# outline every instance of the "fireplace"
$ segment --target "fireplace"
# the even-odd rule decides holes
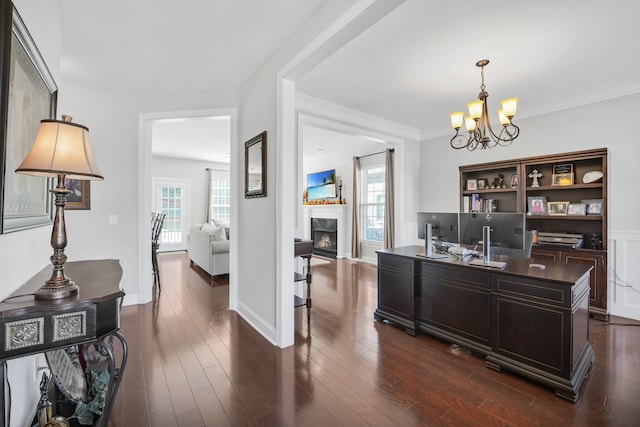
[[[332,258],[337,258],[338,234],[338,223],[337,219],[331,218],[311,218],[311,240],[313,240],[313,253],[319,255]]]
[[[329,239],[334,238],[336,247],[331,248],[332,250],[330,254],[325,251],[324,256],[338,259],[347,258],[351,255],[348,250],[350,242],[348,225],[345,220],[347,209],[347,204],[328,204],[324,205],[321,204],[317,205],[303,205],[303,239],[315,241],[315,237],[312,231],[313,224],[312,219],[316,220],[318,219],[322,220],[333,219],[337,223],[330,229],[337,229],[335,236],[329,235]],[[324,224],[321,228],[325,229],[329,228]],[[327,237],[325,237],[325,241],[322,244],[324,247]],[[322,241],[322,235],[318,238]],[[315,254],[319,252],[314,250]]]

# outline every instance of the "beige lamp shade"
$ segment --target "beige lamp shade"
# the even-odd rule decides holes
[[[102,180],[103,176],[98,168],[93,155],[89,139],[89,132],[87,127],[71,122],[71,117],[64,115],[62,121],[50,119],[42,119],[35,141],[25,159],[15,172],[23,174],[42,176],[52,176],[63,175],[67,178],[82,180]]]
[[[454,112],[450,114],[450,116],[451,124],[454,129],[460,129],[462,126],[464,114],[464,112]]]

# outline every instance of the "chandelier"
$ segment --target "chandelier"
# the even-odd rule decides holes
[[[464,112],[455,112],[450,114],[451,123],[456,132],[450,142],[452,148],[457,149],[467,148],[470,152],[479,148],[483,149],[492,148],[498,145],[506,146],[519,136],[519,128],[513,124],[512,120],[516,113],[518,98],[508,98],[501,102],[502,109],[498,110],[498,116],[502,128],[498,134],[492,129],[488,113],[487,102],[488,94],[485,89],[484,74],[484,67],[490,62],[486,59],[477,61],[476,66],[481,68],[481,89],[477,100],[468,103],[469,115],[464,117]],[[459,132],[464,118],[466,130],[469,134],[468,138]]]

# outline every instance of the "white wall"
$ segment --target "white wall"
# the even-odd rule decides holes
[[[277,325],[276,312],[281,301],[276,301],[278,290],[285,286],[291,286],[289,278],[293,271],[293,227],[280,235],[276,233],[278,220],[283,214],[279,209],[278,198],[292,198],[294,194],[284,194],[281,189],[291,185],[298,173],[295,163],[283,165],[277,169],[280,137],[278,133],[277,115],[279,82],[277,73],[301,51],[323,30],[331,25],[354,1],[329,0],[324,2],[314,14],[250,80],[240,91],[239,141],[245,141],[266,130],[267,134],[267,198],[240,199],[238,209],[238,222],[244,226],[236,232],[239,253],[238,266],[238,312],[269,340],[278,345],[290,345],[293,341],[293,325],[286,325],[286,338],[277,334],[283,330],[283,325]],[[283,283],[279,283],[277,266],[280,261],[278,255],[283,244],[290,245],[291,260],[282,261],[287,265],[281,269]],[[243,168],[241,147],[238,147],[237,163],[231,168]],[[293,309],[281,305],[281,309],[290,310],[293,314]]]
[[[535,117],[518,120],[521,131],[519,138],[510,146],[472,152],[451,149],[449,145],[450,136],[423,141],[421,152],[422,171],[421,175],[420,210],[459,210],[459,177],[458,166],[477,163],[605,147],[609,148],[608,190],[609,240],[609,282],[610,313],[640,319],[640,265],[637,261],[639,255],[640,225],[638,218],[640,207],[635,177],[640,157],[640,139],[631,129],[636,120],[640,94],[633,94]],[[616,273],[619,277],[618,284],[635,284],[635,289],[611,284]]]
[[[3,283],[0,287],[0,300],[4,299],[40,270],[50,264],[49,258],[53,252],[50,245],[51,225],[0,236],[0,271],[2,271]],[[38,3],[24,0],[13,0],[14,4],[41,53],[58,86],[60,87],[60,62],[61,40],[60,9],[57,2]],[[23,427],[32,416],[39,394],[36,379],[36,357],[27,357],[12,360],[7,363],[7,375],[11,386],[12,400],[10,427],[16,426]],[[1,425],[5,420],[0,420]]]
[[[152,158],[152,176],[155,178],[162,178],[183,179],[189,181],[190,191],[189,216],[186,220],[188,226],[194,223],[202,223],[206,222],[206,212],[207,192],[209,188],[206,168],[229,171],[230,167],[228,163],[211,162],[154,156]]]
[[[237,102],[234,94],[215,94],[207,93],[158,97],[118,93],[66,83],[59,99],[60,111],[74,116],[74,120],[89,127],[93,151],[105,180],[92,182],[90,211],[71,211],[67,217],[67,231],[69,235],[69,245],[66,251],[70,259],[91,259],[114,258],[122,260],[125,277],[124,289],[126,293],[125,304],[145,303],[143,288],[152,286],[151,275],[149,283],[138,283],[138,246],[139,218],[148,219],[151,211],[150,202],[146,211],[140,211],[138,200],[151,194],[151,169],[149,173],[148,183],[142,195],[138,188],[139,172],[139,134],[140,118],[142,114],[170,111],[184,111],[233,106]],[[108,219],[111,214],[118,215],[118,225],[109,225]],[[151,165],[150,150],[147,154]]]

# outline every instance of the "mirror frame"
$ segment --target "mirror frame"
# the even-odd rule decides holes
[[[267,132],[263,131],[258,135],[245,142],[245,198],[250,198],[267,197],[267,192]],[[262,176],[261,180],[262,184],[261,189],[249,190],[249,155],[250,149],[259,144],[261,144],[262,151],[261,156]]]

